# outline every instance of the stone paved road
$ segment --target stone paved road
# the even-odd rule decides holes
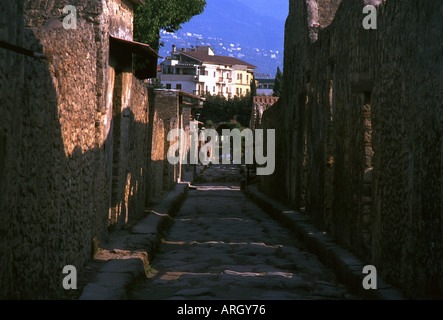
[[[151,266],[150,274],[147,280],[136,286],[129,298],[134,300],[193,299],[280,300],[289,299],[356,299],[344,287],[335,280],[335,276],[319,262],[316,256],[306,251],[288,230],[272,219],[242,193],[238,183],[214,182],[199,184],[196,190],[190,190],[182,207],[175,217],[175,221]],[[207,174],[214,176],[220,175],[221,169],[217,167],[211,167]]]

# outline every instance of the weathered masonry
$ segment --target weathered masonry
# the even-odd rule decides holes
[[[75,265],[80,273],[86,261],[91,258],[97,245],[106,239],[109,229],[118,228],[144,215],[146,202],[156,193],[173,186],[178,177],[167,177],[164,184],[155,186],[150,178],[153,128],[150,118],[154,111],[155,92],[150,92],[132,73],[132,53],[141,54],[152,63],[145,73],[156,72],[157,54],[147,45],[134,42],[132,37],[133,31],[134,6],[142,2],[138,0],[115,0],[31,1],[0,1],[0,40],[44,55],[46,59],[37,59],[0,47],[0,298],[15,299],[58,298],[62,292],[63,266]],[[77,9],[77,29],[65,29],[63,8],[69,4]],[[169,108],[181,108],[178,101]]]
[[[262,127],[276,129],[276,171],[274,175],[262,178],[261,189],[300,210],[306,210],[321,228],[331,233],[340,244],[347,247],[369,264],[373,264],[384,279],[403,289],[406,296],[413,298],[441,298],[443,293],[443,206],[442,171],[443,167],[442,48],[443,28],[442,21],[443,7],[440,1],[369,1],[377,6],[377,29],[367,30],[361,25],[365,16],[362,12],[367,1],[343,0],[291,0],[285,38],[284,93],[278,103],[263,114]]]
[[[252,130],[260,126],[262,117],[264,112],[279,100],[279,97],[267,96],[254,96],[252,106],[251,117],[250,121],[249,126]]]
[[[151,118],[150,122],[152,127],[152,143],[150,180],[148,193],[150,197],[155,198],[161,195],[161,190],[168,190],[172,189],[173,185],[183,177],[185,171],[193,171],[194,167],[188,164],[179,164],[171,165],[167,159],[168,150],[176,141],[168,141],[168,134],[171,130],[183,128],[187,138],[189,137],[190,127],[190,122],[196,118],[196,114],[203,106],[203,99],[199,97],[180,90],[168,89],[155,89],[155,99],[151,103]],[[187,153],[189,153],[189,142],[186,146]]]

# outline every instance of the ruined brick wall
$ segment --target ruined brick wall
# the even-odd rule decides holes
[[[20,240],[13,244],[9,240],[14,232],[14,224],[13,219],[17,212],[10,207],[17,205],[11,194],[19,192],[19,188],[14,181],[20,174],[15,164],[20,155],[20,149],[16,148],[16,141],[19,137],[21,128],[20,123],[23,116],[23,109],[16,107],[23,104],[21,98],[24,91],[24,56],[16,54],[8,50],[0,49],[0,287],[2,291],[0,296],[4,297],[6,292],[14,290],[14,285],[5,281],[9,277],[13,277],[20,272],[20,265],[12,263],[14,254],[13,245],[20,245]],[[0,39],[20,46],[24,44],[23,0],[12,3],[0,2]],[[19,98],[14,100],[14,96]],[[15,101],[18,103],[10,103]]]
[[[194,165],[191,165],[191,161],[190,157],[191,157],[190,151],[191,147],[190,133],[191,127],[191,121],[194,121],[193,110],[189,107],[183,107],[183,104],[180,108],[180,120],[181,122],[180,127],[184,130],[186,137],[190,137],[186,141],[186,146],[183,145],[184,148],[186,148],[186,163],[183,163],[179,168],[179,175],[180,181],[184,180],[186,173],[184,172],[193,172],[194,168]]]
[[[163,173],[165,158],[166,140],[167,134],[165,130],[163,119],[160,118],[158,112],[155,112],[156,99],[154,99],[153,103],[150,104],[150,122],[152,125],[151,129],[152,141],[151,153],[150,170],[151,173],[148,187],[149,191],[149,200],[152,201],[161,196],[163,188]]]
[[[7,101],[9,107],[6,111],[16,129],[7,132],[8,144],[6,158],[9,164],[7,168],[8,174],[4,181],[6,187],[3,194],[5,198],[2,215],[6,232],[1,235],[4,254],[1,259],[6,265],[1,271],[2,275],[1,296],[12,298],[44,297],[60,290],[63,266],[69,264],[80,265],[91,256],[91,246],[94,235],[103,235],[106,217],[97,218],[94,211],[94,195],[97,191],[94,184],[95,160],[95,107],[96,103],[94,61],[95,44],[92,23],[84,23],[82,32],[67,32],[55,21],[39,28],[26,30],[23,46],[45,54],[49,57],[48,61],[38,61],[27,57],[18,59],[24,59],[23,83],[18,92]],[[27,26],[33,23],[27,19]]]
[[[264,112],[265,111],[278,101],[279,97],[263,96],[255,96],[253,99],[251,115],[249,126],[252,129],[258,128],[261,124],[261,120]]]
[[[151,146],[149,138],[149,102],[147,89],[130,72],[115,72],[112,111],[112,124],[108,139],[112,139],[112,180],[110,193],[111,201],[108,225],[114,227],[122,226],[131,220],[141,218],[144,214],[145,198],[147,194],[147,185],[149,169],[149,157]]]
[[[129,221],[140,218],[144,216],[146,200],[149,195],[147,186],[150,180],[149,161],[152,143],[149,135],[149,131],[151,126],[149,122],[149,106],[150,102],[147,88],[136,78],[132,76],[131,112],[131,118],[129,119],[128,138],[128,152],[126,156],[129,160],[128,167],[128,173],[130,181],[125,190],[127,190],[128,203]]]
[[[380,24],[386,28],[386,35],[377,34],[377,41],[385,41],[377,53],[379,68],[376,72],[378,82],[374,89],[372,107],[374,161],[373,252],[373,262],[381,265],[385,274],[394,281],[401,284],[407,291],[418,296],[443,298],[443,187],[442,183],[443,155],[443,107],[443,68],[441,43],[435,40],[443,38],[443,30],[441,16],[443,9],[442,3],[437,1],[421,1],[419,7],[415,1],[404,1],[386,6],[386,14],[381,16]]]
[[[288,153],[285,144],[286,139],[285,122],[285,117],[284,106],[280,100],[270,108],[265,111],[259,125],[254,128],[261,129],[275,129],[275,170],[273,174],[260,177],[259,186],[260,190],[268,194],[278,200],[289,203],[289,199],[286,196],[285,186],[283,181],[286,174],[287,157]]]
[[[180,128],[180,119],[179,96],[176,91],[160,90],[155,90],[155,100],[151,107],[153,129],[153,139],[151,155],[151,176],[149,196],[153,198],[161,196],[163,191],[171,190],[177,181],[179,174],[179,165],[171,165],[168,161],[168,151],[173,142],[168,141],[168,134],[171,130]]]
[[[18,299],[57,298],[63,296],[62,270],[65,265],[74,265],[80,273],[84,264],[94,254],[94,247],[106,239],[109,227],[121,225],[144,214],[150,145],[149,137],[149,101],[147,89],[130,73],[115,69],[110,60],[108,31],[122,23],[121,30],[132,31],[132,20],[124,16],[129,12],[128,1],[121,4],[124,19],[113,19],[119,14],[117,9],[113,11],[114,16],[108,13],[109,1],[16,1],[13,6],[2,4],[1,19],[14,22],[2,37],[7,35],[8,41],[45,54],[49,60],[40,61],[0,49],[1,86],[0,127],[1,176],[0,217],[1,238],[0,245],[0,298]],[[65,30],[62,25],[63,16],[62,9],[67,4],[76,5],[78,12],[77,30]],[[125,209],[116,216],[112,214],[112,202]],[[120,158],[113,158],[118,148]],[[121,104],[113,105],[122,96]]]
[[[186,171],[190,171],[194,168],[189,165],[190,135],[190,122],[193,118],[191,108],[182,103],[181,91],[175,90],[153,89],[152,95],[153,95],[152,103],[150,103],[150,117],[152,141],[152,147],[150,155],[150,178],[148,186],[148,196],[150,201],[157,201],[164,193],[173,189],[177,182],[181,181]],[[168,141],[168,135],[172,130],[183,129],[186,141],[180,141],[180,149],[184,150],[185,159],[177,164],[171,164],[168,160],[168,152],[171,147],[178,146],[179,141],[171,136],[172,141]],[[178,156],[179,149],[176,153]]]
[[[296,1],[290,1],[290,12],[286,25],[285,45],[284,90],[279,106],[280,112],[266,111],[263,118],[264,127],[281,125],[283,131],[277,144],[282,146],[277,154],[284,169],[265,179],[264,190],[279,188],[275,193],[284,194],[284,199],[299,210],[305,207],[316,223],[367,262],[375,265],[383,278],[401,287],[409,297],[441,297],[443,287],[441,262],[442,252],[442,132],[442,76],[441,47],[435,42],[442,37],[441,13],[442,6],[435,1],[401,1],[387,1],[377,8],[378,30],[365,30],[362,26],[364,1]]]

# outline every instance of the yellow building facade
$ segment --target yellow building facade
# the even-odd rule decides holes
[[[232,91],[233,95],[241,97],[242,96],[246,96],[249,92],[250,94],[250,87],[251,81],[253,78],[253,70],[248,68],[247,66],[241,65],[234,65],[233,68],[233,87]]]

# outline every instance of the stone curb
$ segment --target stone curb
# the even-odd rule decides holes
[[[152,259],[160,244],[162,234],[172,221],[172,217],[179,209],[189,189],[189,183],[179,183],[175,187],[162,201],[151,210],[148,216],[140,221],[128,231],[118,236],[109,243],[105,245],[105,250],[111,257],[99,270],[94,276],[94,280],[86,285],[83,290],[79,300],[126,300],[128,297],[128,289],[138,280],[146,276],[146,270],[149,264],[149,259]]]
[[[317,255],[320,261],[335,272],[337,279],[347,286],[352,293],[369,300],[405,300],[404,296],[401,292],[385,282],[377,275],[377,290],[365,290],[362,285],[362,281],[366,275],[362,273],[365,264],[356,257],[349,251],[339,246],[331,236],[324,232],[322,232],[313,224],[308,216],[295,211],[288,208],[258,191],[257,186],[249,185],[243,191],[250,199],[256,203],[273,218],[281,223],[295,233],[298,238],[304,243],[309,250]]]

